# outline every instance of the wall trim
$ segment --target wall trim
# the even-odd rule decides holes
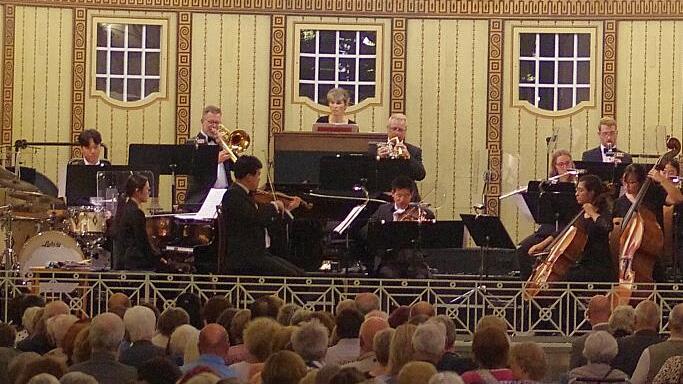
[[[86,59],[87,25],[87,12],[86,8],[79,7],[74,9],[73,28],[73,43],[72,58],[73,62],[72,77],[72,89],[71,138],[72,142],[76,142],[79,135],[84,130],[85,108]],[[82,157],[81,150],[79,146],[73,146],[71,152],[72,158],[78,158]]]
[[[15,6],[11,5],[4,5],[4,24],[3,55],[3,79],[2,88],[3,96],[2,101],[3,105],[2,110],[2,137],[1,141],[2,145],[12,145],[13,107],[14,75],[14,66],[15,26]],[[11,159],[11,151],[7,151],[7,157],[6,161]]]
[[[285,131],[285,116],[284,110],[285,104],[285,88],[286,42],[286,15],[271,15],[271,45],[270,59],[269,110],[270,132],[272,133]],[[268,146],[270,149],[270,143],[272,135],[268,136]]]
[[[405,113],[406,64],[406,51],[407,29],[407,18],[394,18],[392,21],[391,40],[390,95],[390,110],[391,114],[396,113]]]
[[[191,67],[192,45],[192,13],[188,12],[178,12],[177,17],[176,65],[176,119],[175,140],[176,144],[183,144],[190,138],[191,104]],[[178,203],[183,203],[186,197],[188,185],[188,176],[177,176],[175,196]]]
[[[616,76],[616,68],[617,64],[616,60],[617,50],[617,34],[618,22],[615,20],[605,20],[603,30],[603,47],[602,90],[602,116],[607,116],[616,117],[616,85],[617,81]]]
[[[502,109],[503,87],[502,79],[503,65],[503,41],[504,21],[500,19],[491,19],[489,23],[488,62],[487,107],[486,146],[488,153],[488,174],[489,182],[485,197],[487,214],[499,215],[499,197],[501,193],[502,149]]]

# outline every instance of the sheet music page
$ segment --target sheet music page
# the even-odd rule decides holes
[[[191,218],[199,220],[214,219],[217,215],[216,206],[221,205],[223,196],[227,189],[220,189],[212,188],[208,194],[202,205],[200,209],[196,214],[192,215],[176,215],[176,217],[183,218]]]
[[[341,235],[350,225],[365,207],[365,203],[354,207],[343,221],[336,227],[335,227],[333,231]]]
[[[525,201],[522,195],[523,194],[517,193],[519,194],[511,195],[510,200],[514,202],[515,206],[519,209],[519,213],[523,216],[532,221],[534,221],[533,215],[531,213],[528,206]]]

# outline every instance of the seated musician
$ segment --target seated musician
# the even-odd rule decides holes
[[[579,180],[576,190],[576,202],[583,207],[583,213],[574,224],[585,232],[587,236],[587,240],[581,256],[575,265],[569,270],[565,281],[589,281],[598,282],[615,280],[615,270],[609,248],[609,234],[613,227],[608,200],[609,192],[596,175],[584,175]],[[553,241],[553,236],[549,236],[542,242],[532,247],[528,253],[533,254],[543,250]]]
[[[268,249],[270,245],[270,238],[267,227],[273,223],[288,210],[292,210],[298,207],[301,202],[301,198],[295,197],[290,200],[287,206],[281,201],[277,200],[264,204],[256,202],[253,196],[259,185],[262,165],[259,159],[253,156],[243,155],[235,163],[233,167],[235,182],[231,185],[223,196],[222,207],[225,217],[227,249],[227,255],[218,255],[224,258],[221,265],[226,265],[220,273],[227,273],[261,275],[300,275],[304,273],[301,269],[286,260],[271,254]]]
[[[112,165],[107,159],[100,159],[102,136],[96,129],[87,129],[80,133],[78,137],[78,142],[81,150],[82,158],[76,158],[69,161],[69,165],[97,165],[101,166],[106,165]]]
[[[666,177],[664,173],[653,168],[647,173],[642,165],[636,164],[630,164],[625,169],[622,178],[622,182],[626,189],[624,195],[615,201],[613,214],[615,225],[621,225],[621,219],[625,217],[629,209],[636,198],[647,177],[653,180],[654,184],[651,184],[643,198],[642,205],[653,213],[656,217],[660,232],[663,227],[663,207],[667,205],[680,204],[683,200],[683,195],[679,189]],[[664,281],[663,270],[660,263],[656,261],[654,269],[653,278],[657,281]]]
[[[401,158],[409,160],[410,165],[409,176],[414,180],[419,181],[425,179],[426,173],[422,158],[422,150],[417,146],[405,142],[407,130],[407,118],[405,114],[395,113],[390,116],[387,123],[387,133],[388,141],[396,140],[393,152],[401,152]],[[377,157],[382,158],[387,158],[391,156],[392,150],[386,146],[378,147]]]
[[[414,202],[414,197],[417,192],[417,187],[414,181],[405,176],[399,176],[392,181],[392,189],[391,194],[393,202],[386,203],[379,206],[369,220],[369,222],[384,222],[407,221],[430,220],[435,218],[434,212]],[[409,277],[407,271],[411,268],[415,268],[419,270],[424,270],[417,276],[409,276],[412,277],[427,277],[427,268],[423,265],[411,265],[416,261],[412,252],[401,252],[413,250],[401,250],[401,251],[383,255],[375,256],[374,264],[374,268],[380,276],[389,278],[396,277]],[[367,237],[367,226],[363,231],[366,239]]]
[[[350,94],[346,89],[340,88],[333,88],[327,92],[327,99],[331,114],[319,117],[315,123],[349,124],[356,124],[355,122],[349,119],[345,112],[350,103]]]
[[[522,241],[517,249],[516,254],[520,270],[520,279],[526,281],[531,274],[535,258],[530,255],[529,251],[532,246],[542,241],[557,231],[555,224],[540,224],[536,231]],[[551,169],[549,173],[549,178],[560,176],[557,182],[576,182],[576,175],[568,173],[568,170],[574,168],[574,163],[571,155],[568,150],[561,149],[556,151],[552,154],[551,161]],[[559,222],[559,230],[568,224],[566,222]]]
[[[158,262],[159,256],[150,243],[146,230],[146,221],[144,212],[140,209],[140,204],[148,201],[150,190],[149,182],[145,176],[138,174],[133,174],[128,179],[126,184],[125,195],[120,196],[115,218],[113,232],[113,268],[129,270],[153,270]]]

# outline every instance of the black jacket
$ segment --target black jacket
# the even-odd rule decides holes
[[[157,256],[149,241],[146,230],[146,220],[143,211],[139,209],[136,203],[129,199],[123,207],[123,213],[115,224],[113,248],[114,252],[114,269],[141,270],[153,269],[156,264]]]
[[[601,148],[600,146],[583,152],[582,157],[582,161],[597,162],[601,162],[603,161],[602,157]],[[631,155],[625,152],[621,151],[617,148],[613,148],[617,152],[623,152],[623,156],[621,159],[622,164],[627,164],[632,163],[632,159]]]
[[[201,164],[193,158],[193,167],[192,174],[188,178],[188,187],[187,196],[185,200],[186,204],[201,205],[216,181],[217,175],[217,169],[215,159],[213,165]],[[222,164],[229,185],[232,184],[231,172],[232,166],[232,161],[228,160]],[[202,133],[200,133],[188,144],[203,145],[209,145]]]

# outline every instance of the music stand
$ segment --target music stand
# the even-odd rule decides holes
[[[409,160],[403,159],[385,159],[377,160],[373,155],[365,154],[339,154],[335,156],[323,156],[320,160],[320,173],[319,178],[321,188],[329,190],[349,190],[360,184],[364,184],[369,192],[385,192],[391,190],[391,184],[394,179],[401,175],[408,176],[409,164]]]
[[[537,224],[554,224],[557,229],[560,223],[565,223],[570,221],[578,212],[580,208],[575,198],[575,187],[573,183],[562,183],[548,184],[544,182],[533,180],[529,182],[527,192],[522,192],[522,196]]]
[[[460,214],[460,215],[465,226],[472,237],[476,245],[480,247],[481,255],[480,276],[488,276],[488,272],[485,260],[489,249],[495,248],[500,249],[516,249],[515,245],[511,239],[503,224],[498,216],[466,214]]]
[[[102,163],[96,166],[92,165],[74,164],[67,165],[66,184],[65,196],[67,200],[67,206],[87,206],[92,205],[90,197],[105,197],[98,195],[98,172],[109,171],[113,174],[116,173],[132,173],[133,171],[148,170],[146,169],[123,165],[107,165]],[[159,196],[154,186],[151,192],[153,197]],[[155,185],[153,179],[149,184]]]
[[[368,244],[372,250],[413,248],[418,249],[459,248],[463,248],[464,230],[463,221],[431,221],[417,222],[413,221],[401,222],[386,222],[372,221],[368,223]]]

